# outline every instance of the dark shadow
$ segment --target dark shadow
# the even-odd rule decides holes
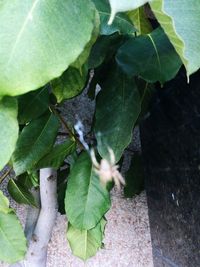
[[[194,267],[200,266],[200,74],[199,72],[192,76],[190,80],[190,84],[187,84],[184,71],[181,71],[175,79],[164,86],[164,88],[158,88],[155,96],[152,102],[149,115],[141,124],[141,136],[144,166],[145,166],[146,186],[148,202],[151,232],[154,260],[155,267],[169,266]]]

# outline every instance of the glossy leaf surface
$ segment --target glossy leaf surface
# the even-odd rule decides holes
[[[5,95],[10,95],[12,96],[22,94],[40,88],[53,79],[60,76],[77,58],[83,51],[86,44],[90,41],[92,33],[94,27],[96,10],[90,0],[67,0],[63,1],[51,0],[47,1],[33,0],[17,0],[11,1],[3,0],[0,4],[0,23],[1,27],[0,36],[0,96]]]
[[[132,131],[135,123],[139,115],[141,109],[140,102],[140,96],[136,85],[134,79],[128,77],[119,71],[109,74],[107,80],[101,84],[102,90],[99,94],[97,100],[95,127],[95,134],[97,139],[98,145],[97,147],[101,157],[109,159],[108,147],[110,147],[114,152],[116,158],[116,162],[120,160],[124,150],[130,142],[132,137]]]
[[[18,97],[18,108],[19,106],[18,119],[20,124],[25,124],[30,121],[37,118],[43,114],[47,109],[48,111],[49,103],[49,95],[48,88],[47,86],[43,88],[26,94]]]
[[[11,196],[17,203],[22,204],[31,205],[36,207],[37,205],[34,198],[32,194],[26,187],[21,184],[16,180],[12,179],[10,179],[8,185],[8,191]]]
[[[10,211],[9,206],[9,202],[7,198],[7,196],[6,198],[1,190],[0,193],[0,212],[2,212],[6,213]]]
[[[199,29],[200,21],[200,2],[197,0],[189,0],[191,1],[183,0],[175,0],[177,1],[169,0],[153,0],[150,4],[153,11],[157,19],[167,35],[180,57],[186,68],[188,76],[197,71],[200,67],[200,55],[199,51],[200,47],[200,33]]]
[[[79,69],[72,67],[71,67],[66,70],[61,77],[55,80],[50,84],[52,84],[53,92],[57,99],[58,103],[62,102],[64,100],[69,99],[76,96],[76,95],[80,94],[83,89],[87,79],[88,71],[87,67],[88,66],[84,65]]]
[[[181,67],[182,63],[178,55],[170,42],[164,32],[161,28],[158,28],[149,34],[144,36],[140,36],[136,38],[130,38],[125,44],[121,46],[116,56],[117,62],[124,72],[132,76],[140,76],[145,80],[152,83],[158,81],[162,83],[172,79],[177,73]]]
[[[93,229],[87,230],[81,230],[74,227],[70,224],[68,225],[67,238],[74,255],[82,259],[82,260],[86,260],[91,257],[95,255],[98,250],[102,245],[103,233],[105,225],[105,221],[103,218]]]
[[[50,167],[56,169],[58,169],[61,165],[66,157],[75,151],[76,145],[74,141],[68,140],[64,142],[64,143],[56,145],[57,146],[53,147],[51,151],[40,160],[36,166],[37,169],[46,168]]]
[[[88,230],[96,226],[96,224],[100,221],[102,217],[107,211],[110,207],[110,202],[109,193],[100,183],[98,176],[94,172],[90,158],[88,154],[85,152],[80,155],[78,159],[75,163],[70,173],[67,188],[65,200],[65,206],[67,217],[70,223],[76,228],[83,230]]]
[[[10,158],[15,148],[16,142],[17,142],[18,134],[17,110],[17,102],[14,98],[6,97],[0,100],[0,170],[6,165]]]
[[[136,34],[139,35],[147,34],[151,32],[152,31],[152,27],[145,13],[144,7],[140,7],[136,9],[127,13],[130,20],[132,21],[134,25],[137,30]]]
[[[42,157],[48,153],[51,149],[54,143],[57,133],[59,127],[59,123],[56,117],[52,114],[49,113],[31,122],[26,126],[25,126],[20,135],[17,143],[16,148],[12,157],[13,166],[17,176],[27,171],[32,169]]]

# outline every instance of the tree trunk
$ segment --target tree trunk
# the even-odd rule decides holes
[[[57,214],[57,172],[50,168],[40,169],[40,192],[41,208],[35,228],[30,241],[26,257],[24,261],[10,266],[13,267],[45,267],[46,265],[48,244],[51,237],[53,226],[54,226]]]

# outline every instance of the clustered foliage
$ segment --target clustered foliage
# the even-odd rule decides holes
[[[145,112],[150,93],[156,81],[162,84],[174,78],[183,63],[188,77],[200,68],[200,38],[199,34],[200,16],[200,4],[198,0],[154,0],[150,1],[140,0],[67,0],[63,1],[51,0],[16,0],[12,1],[2,0],[0,4],[0,131],[0,170],[8,165],[9,171],[14,170],[16,177],[8,181],[8,190],[12,198],[19,203],[34,206],[38,205],[31,192],[31,188],[39,186],[38,171],[43,168],[52,168],[58,171],[58,198],[60,211],[65,212],[69,222],[67,237],[74,254],[85,260],[93,255],[101,247],[106,223],[105,214],[110,208],[109,188],[103,187],[94,168],[89,154],[75,134],[75,130],[60,114],[59,107],[63,102],[80,94],[85,86],[89,85],[88,96],[96,100],[96,108],[93,129],[97,144],[98,157],[109,160],[109,147],[114,153],[116,163],[120,161],[125,149],[131,141],[133,129]],[[9,206],[8,200],[0,190],[0,260],[12,263],[23,259],[26,252],[26,240],[21,226],[14,212]],[[134,187],[132,192],[137,193],[136,183],[127,181],[139,161],[137,157],[132,163],[131,170],[128,174],[125,192],[128,196],[132,196],[130,186]],[[67,131],[66,139],[60,143],[55,143],[62,123]],[[101,91],[95,96],[96,85],[101,86]]]

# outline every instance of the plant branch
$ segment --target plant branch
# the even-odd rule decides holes
[[[71,130],[67,123],[62,116],[56,109],[55,107],[51,105],[51,107],[50,107],[52,111],[58,118],[65,128],[70,137],[74,138],[80,147],[81,149],[85,149],[85,148],[78,138]]]
[[[46,267],[47,255],[47,249],[49,241],[51,237],[52,232],[55,222],[57,214],[57,173],[52,168],[40,169],[40,190],[41,208],[37,222],[29,244],[28,251],[25,260],[10,266],[14,267]]]
[[[40,169],[40,189],[41,209],[35,229],[31,239],[26,259],[29,267],[38,267],[36,266],[44,267],[46,266],[47,254],[47,248],[52,232],[55,222],[57,214],[57,172],[50,168]]]
[[[11,166],[0,178],[0,184],[3,182],[6,177],[10,174],[13,169]]]

